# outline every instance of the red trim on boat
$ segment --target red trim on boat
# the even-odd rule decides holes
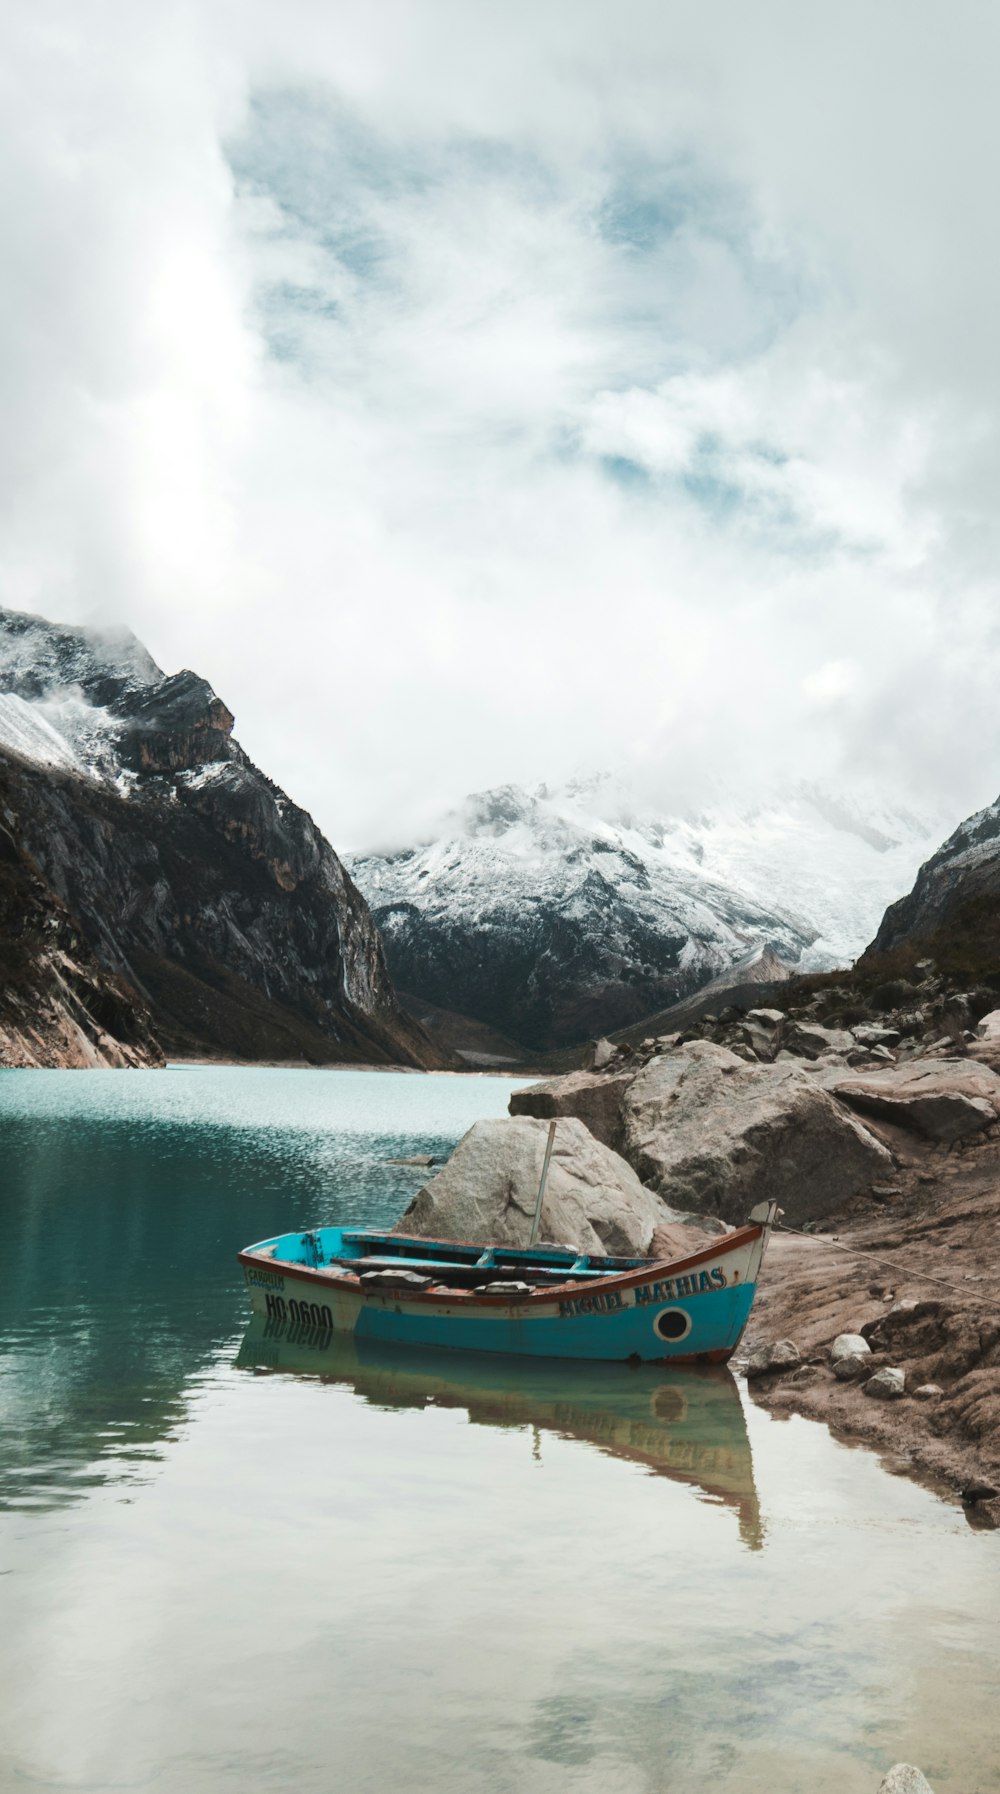
[[[717,1236],[716,1243],[695,1254],[673,1261],[648,1260],[640,1269],[582,1282],[570,1280],[532,1291],[530,1296],[517,1298],[501,1295],[491,1296],[464,1290],[426,1290],[418,1291],[360,1288],[363,1296],[398,1302],[401,1298],[414,1303],[471,1302],[476,1306],[505,1307],[533,1302],[565,1299],[566,1291],[584,1291],[588,1294],[636,1286],[654,1280],[673,1278],[698,1265],[743,1248],[762,1236],[764,1224],[753,1224],[723,1236]],[[334,1270],[330,1267],[307,1267],[253,1252],[240,1251],[237,1260],[245,1266],[262,1266],[305,1282],[357,1292],[360,1287],[358,1275]],[[474,1246],[478,1242],[440,1241],[444,1245]],[[394,1235],[409,1244],[426,1245],[426,1241]],[[686,1360],[671,1356],[670,1363],[680,1363]],[[400,1260],[400,1269],[406,1269],[406,1260]]]

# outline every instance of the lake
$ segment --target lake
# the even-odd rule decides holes
[[[446,1153],[475,1118],[504,1114],[512,1083],[493,1077],[178,1067],[162,1072],[0,1072],[0,1790],[215,1794],[344,1789],[361,1794],[597,1794],[872,1794],[890,1762],[919,1762],[938,1794],[996,1794],[1000,1779],[995,1700],[1000,1671],[1000,1537],[969,1530],[962,1513],[806,1421],[770,1419],[728,1373],[540,1365],[430,1353],[404,1357],[250,1319],[234,1253],[251,1240],[318,1222],[391,1223],[428,1174],[386,1163],[393,1154]]]

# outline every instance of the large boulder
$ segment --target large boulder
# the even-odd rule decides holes
[[[575,1117],[584,1122],[594,1138],[617,1152],[621,1147],[623,1131],[623,1107],[625,1092],[636,1076],[636,1068],[632,1066],[604,1074],[591,1071],[576,1071],[550,1081],[535,1084],[512,1094],[509,1107],[512,1116],[522,1115],[544,1120],[565,1117]]]
[[[548,1134],[547,1122],[529,1117],[479,1121],[466,1133],[439,1175],[419,1191],[397,1226],[397,1231],[424,1236],[524,1246],[528,1244]],[[629,1164],[595,1138],[578,1118],[558,1121],[541,1214],[540,1239],[573,1245],[581,1251],[617,1255],[645,1255],[656,1227],[678,1218],[641,1183]],[[696,1235],[693,1251],[706,1245],[704,1235]]]
[[[622,1150],[641,1178],[676,1209],[709,1212],[739,1224],[761,1200],[776,1199],[793,1225],[831,1214],[890,1174],[893,1162],[889,1151],[821,1086],[815,1075],[794,1064],[750,1065],[723,1047],[702,1040],[648,1064],[623,1092]]]
[[[1000,1076],[986,1064],[964,1060],[940,1060],[898,1065],[892,1069],[843,1079],[831,1086],[833,1094],[856,1111],[888,1121],[936,1141],[951,1142],[988,1127],[1000,1117]]]

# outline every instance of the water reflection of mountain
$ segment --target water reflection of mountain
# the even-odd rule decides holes
[[[466,1410],[471,1423],[503,1427],[526,1427],[589,1443],[608,1455],[644,1465],[653,1473],[690,1486],[702,1497],[737,1513],[741,1538],[753,1550],[763,1545],[763,1531],[743,1410],[735,1381],[725,1368],[663,1370],[658,1367],[521,1361],[476,1354],[407,1351],[370,1341],[295,1327],[255,1316],[241,1344],[236,1366],[253,1371],[302,1374],[350,1386],[361,1399],[381,1407],[442,1407]]]

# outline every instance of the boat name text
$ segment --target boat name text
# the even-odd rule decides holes
[[[285,1280],[283,1275],[271,1270],[253,1266],[245,1266],[245,1273],[247,1284],[269,1289],[285,1289]]]
[[[674,1279],[657,1280],[651,1284],[637,1286],[631,1291],[635,1305],[644,1305],[652,1302],[671,1301],[725,1288],[727,1281],[724,1270],[718,1266],[709,1271],[694,1272]],[[604,1291],[574,1299],[559,1300],[559,1316],[573,1316],[608,1313],[624,1308],[623,1291]]]

